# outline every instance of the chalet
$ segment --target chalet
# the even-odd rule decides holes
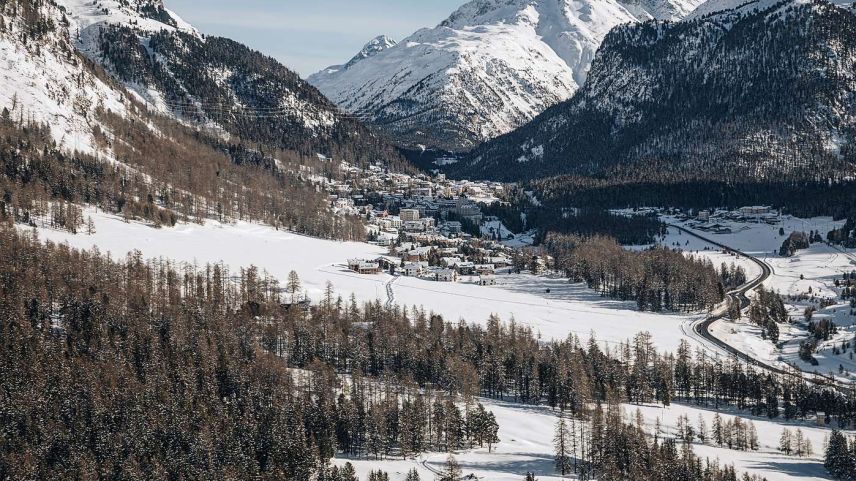
[[[456,271],[452,269],[442,269],[437,271],[436,271],[435,275],[438,282],[457,282],[458,278],[458,275]]]
[[[460,275],[472,275],[475,271],[475,265],[473,262],[463,261],[459,261],[454,266],[457,271]]]
[[[421,232],[425,230],[425,225],[422,221],[418,220],[410,221],[403,221],[403,230],[411,232]]]
[[[420,276],[423,272],[423,264],[414,262],[405,265],[403,269],[404,275],[410,277],[416,277]]]
[[[511,265],[511,261],[508,257],[504,256],[494,256],[490,257],[490,261],[496,268],[507,267]]]
[[[431,250],[431,246],[424,246],[408,250],[403,256],[404,260],[408,262],[418,262],[427,259],[429,255]]]
[[[348,262],[348,268],[351,270],[360,274],[370,275],[379,274],[381,271],[380,265],[375,261],[370,261],[359,259],[349,259]]]
[[[462,262],[462,259],[458,257],[442,257],[440,260],[440,265],[450,268],[451,268],[455,267],[458,263]]]
[[[476,264],[474,267],[476,273],[480,275],[491,275],[495,274],[496,267],[492,264]]]
[[[401,261],[400,259],[395,257],[389,256],[381,256],[374,260],[378,265],[380,269],[384,270],[388,270],[393,269],[399,266]]]

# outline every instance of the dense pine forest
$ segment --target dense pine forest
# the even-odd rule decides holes
[[[513,180],[545,178],[560,175],[578,175],[609,179],[627,178],[643,184],[655,180],[732,182],[752,179],[818,183],[845,180],[853,171],[852,118],[845,113],[853,104],[852,54],[856,49],[856,13],[822,0],[799,2],[784,0],[716,13],[680,22],[649,22],[618,26],[605,37],[582,88],[568,101],[551,108],[524,127],[476,148],[466,160],[452,165],[452,171],[464,175]],[[523,161],[526,168],[513,168]]]
[[[679,454],[673,441],[645,441],[645,446],[617,452],[605,440],[623,431],[626,441],[645,439],[621,422],[600,432],[596,427],[599,410],[614,411],[619,402],[671,404],[675,400],[710,407],[730,406],[768,417],[802,418],[822,410],[842,428],[856,423],[856,399],[791,377],[779,377],[756,371],[736,361],[691,353],[685,344],[675,355],[657,353],[646,333],[605,352],[594,339],[584,343],[574,338],[541,343],[529,328],[490,319],[485,327],[449,322],[419,309],[387,308],[376,302],[360,306],[335,295],[332,288],[309,312],[289,303],[285,292],[298,290],[296,276],[285,289],[254,267],[231,274],[219,265],[194,268],[161,261],[144,262],[138,253],[113,262],[96,251],[84,252],[39,242],[29,235],[4,228],[0,234],[0,366],[2,433],[0,475],[13,478],[81,478],[157,473],[159,477],[248,477],[306,479],[327,469],[330,457],[339,452],[380,458],[436,449],[445,450],[496,442],[496,426],[490,413],[471,400],[476,395],[525,403],[549,405],[586,425],[588,451],[577,453],[589,472],[605,479],[626,479],[633,471],[671,466],[676,480],[695,472],[699,479],[737,479],[709,469],[684,446]]]
[[[850,214],[856,199],[853,178],[856,155],[852,112],[854,95],[853,55],[856,50],[856,15],[851,8],[842,8],[824,0],[801,2],[786,0],[738,8],[680,22],[651,22],[616,27],[607,35],[596,56],[585,84],[569,101],[554,106],[518,130],[484,143],[447,170],[452,176],[526,182],[547,205],[610,208],[641,206],[701,208],[773,204],[796,216],[834,215],[838,219]]]
[[[672,178],[666,171],[660,176],[655,169],[615,167],[614,175],[593,177],[583,176],[561,176],[534,180],[525,184],[538,194],[546,209],[560,209],[564,206],[597,206],[601,208],[622,208],[646,206],[679,207],[698,210],[713,208],[725,208],[732,209],[748,205],[772,205],[786,213],[799,217],[832,216],[839,219],[854,216],[853,207],[856,203],[856,185],[851,181],[842,181],[831,184],[828,180],[809,180],[793,181],[770,179],[755,179],[748,181],[746,177],[737,176],[724,180],[694,176]],[[646,180],[637,176],[640,171],[645,171],[655,177]]]

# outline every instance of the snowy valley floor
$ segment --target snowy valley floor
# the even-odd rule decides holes
[[[431,310],[451,321],[460,319],[483,324],[491,314],[529,326],[545,338],[564,338],[573,332],[585,340],[593,331],[598,339],[609,345],[624,341],[640,331],[649,331],[658,349],[674,351],[682,338],[688,340],[693,348],[703,344],[692,335],[690,324],[704,318],[704,314],[690,315],[639,313],[632,304],[606,300],[580,285],[569,284],[566,280],[522,275],[499,275],[496,287],[483,287],[469,283],[440,283],[390,275],[362,276],[346,270],[346,259],[385,255],[385,249],[363,243],[341,243],[310,238],[252,223],[225,225],[210,221],[203,225],[183,224],[173,228],[156,229],[90,209],[83,213],[95,222],[95,233],[90,235],[38,229],[38,237],[84,249],[96,246],[116,258],[136,248],[147,258],[162,258],[197,264],[224,262],[234,274],[242,267],[256,265],[284,282],[290,270],[297,271],[310,297],[319,299],[327,281],[332,282],[336,291],[344,297],[354,294],[359,300],[389,302]],[[485,400],[485,406],[494,411],[500,425],[500,442],[492,454],[486,448],[456,454],[466,474],[473,473],[485,480],[521,480],[526,471],[535,471],[541,481],[558,479],[552,467],[552,441],[556,414],[548,408]],[[743,452],[697,445],[696,454],[736,465],[737,469],[767,476],[770,481],[827,479],[820,455],[827,429],[803,425],[803,429],[810,438],[816,453],[810,460],[784,456],[775,450],[784,423],[752,418],[760,434],[760,452]],[[766,256],[776,272],[768,284],[784,293],[804,288],[798,274],[823,278],[814,289],[823,289],[829,279],[851,265],[853,255],[818,245],[793,260]],[[433,479],[432,470],[442,469],[446,454],[430,454],[419,460],[352,460],[363,479],[371,468],[389,471],[394,481],[403,480],[407,471],[416,466],[425,479]],[[769,226],[715,238],[721,242],[760,256],[776,247],[783,239]],[[686,413],[694,425],[701,413],[709,427],[714,411],[676,404],[669,408],[641,407],[645,421],[652,429],[659,416],[665,432],[673,432],[678,416]],[[672,230],[663,243],[680,243],[685,250],[698,250],[716,263],[742,260],[706,248],[705,243]],[[758,356],[778,356],[756,341],[740,328],[734,330],[732,342],[742,342]],[[627,416],[632,416],[637,406],[626,406]],[[748,276],[756,275],[747,263]]]
[[[276,230],[268,226],[242,222],[230,226],[208,220],[204,225],[182,224],[172,228],[157,229],[138,223],[126,223],[120,218],[90,209],[83,214],[92,218],[95,225],[95,234],[90,234],[38,229],[40,238],[87,249],[97,246],[101,251],[109,251],[113,257],[122,257],[132,250],[140,250],[145,258],[162,258],[202,265],[222,261],[235,273],[241,268],[253,265],[264,269],[284,283],[289,271],[296,270],[310,298],[319,299],[328,280],[345,299],[353,293],[358,300],[387,302],[391,291],[393,301],[399,305],[421,307],[439,314],[449,321],[465,320],[474,323],[484,323],[493,313],[508,323],[511,319],[529,326],[545,339],[563,338],[572,333],[585,340],[594,332],[598,340],[610,345],[624,341],[643,330],[651,333],[658,349],[674,351],[681,339],[685,339],[681,326],[699,319],[704,315],[656,314],[635,311],[633,303],[624,303],[602,298],[583,286],[570,284],[566,280],[524,275],[498,275],[497,286],[483,287],[469,282],[443,283],[407,277],[394,277],[384,274],[370,276],[356,274],[346,268],[348,258],[371,258],[386,254],[386,249],[364,243],[327,241]]]
[[[799,251],[792,257],[782,257],[776,253],[784,240],[792,231],[819,231],[823,237],[831,229],[840,227],[843,221],[835,221],[827,217],[804,219],[782,216],[779,224],[749,223],[717,220],[716,222],[731,229],[733,233],[717,234],[691,228],[700,235],[759,258],[771,267],[772,275],[764,284],[765,288],[773,290],[784,296],[808,296],[807,300],[785,300],[795,324],[780,324],[781,349],[777,349],[772,343],[761,338],[760,329],[746,321],[735,323],[721,320],[711,325],[714,335],[759,360],[781,366],[791,365],[808,372],[815,372],[836,377],[839,381],[850,382],[856,379],[856,355],[851,359],[852,347],[845,354],[833,354],[833,346],[840,347],[842,342],[856,343],[856,316],[851,315],[849,302],[841,300],[835,286],[835,280],[856,269],[856,251],[820,243],[811,244],[811,248]],[[801,323],[806,306],[818,308],[813,320],[832,319],[840,331],[828,341],[822,342],[815,357],[820,365],[814,366],[799,359],[798,352],[800,342],[809,334]],[[711,245],[671,227],[663,243],[711,258],[715,264],[736,262],[745,268],[749,277],[757,276],[759,268],[746,258],[724,254]],[[823,309],[819,304],[820,299],[833,299],[833,304]],[[681,226],[692,228],[690,223]],[[779,234],[780,227],[785,235]]]

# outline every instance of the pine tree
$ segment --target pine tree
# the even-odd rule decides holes
[[[784,428],[781,434],[779,444],[779,451],[789,455],[793,452],[792,442],[792,433],[788,428]]]
[[[759,443],[758,434],[753,422],[750,420],[748,423],[748,435],[747,433],[748,441],[748,447],[750,450],[757,451],[759,448]]]
[[[289,272],[286,285],[286,290],[291,296],[291,302],[292,304],[296,303],[297,298],[298,294],[301,289],[301,283],[298,275],[296,271],[293,270]]]
[[[796,456],[801,457],[805,456],[804,447],[805,449],[804,437],[801,429],[797,429],[794,438],[794,442],[795,452]]]
[[[460,466],[454,456],[450,454],[447,458],[445,469],[440,477],[440,481],[460,481],[462,474]]]
[[[713,434],[713,438],[717,445],[721,447],[724,443],[724,435],[721,416],[720,418],[719,413],[715,413],[713,418],[712,429]]]
[[[536,477],[535,477],[534,473],[530,472],[527,472],[526,477],[525,475],[524,481],[537,481]]]
[[[568,474],[572,469],[571,465],[570,444],[569,446],[570,434],[563,415],[560,415],[556,424],[554,438],[555,462],[556,470],[560,472],[562,476]]]
[[[699,414],[698,418],[698,422],[697,435],[698,439],[701,444],[705,444],[707,440],[707,428],[706,423],[702,414]]]
[[[420,476],[416,468],[412,468],[408,473],[405,479],[405,481],[420,481]]]
[[[830,435],[825,455],[824,465],[827,470],[833,477],[841,479],[846,479],[856,474],[856,468],[854,468],[856,461],[851,450],[846,437],[839,430],[834,430]]]
[[[493,445],[501,441],[498,435],[499,427],[494,414],[492,411],[487,413],[487,418],[485,424],[485,441],[488,445],[489,452],[491,453]]]
[[[359,481],[355,470],[353,466],[350,462],[346,462],[344,466],[339,470],[339,476],[338,481]]]

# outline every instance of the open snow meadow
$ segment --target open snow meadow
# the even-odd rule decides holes
[[[674,351],[681,339],[685,339],[681,326],[699,320],[704,315],[660,314],[636,311],[633,304],[604,299],[581,285],[569,284],[565,279],[518,275],[497,275],[497,286],[483,287],[470,282],[442,283],[407,277],[394,277],[387,274],[360,275],[347,269],[347,260],[351,258],[372,258],[386,254],[386,249],[365,243],[328,241],[294,234],[264,225],[241,222],[230,225],[208,220],[204,225],[181,224],[173,228],[156,229],[137,222],[126,223],[121,218],[90,209],[83,214],[92,218],[95,225],[95,234],[39,229],[40,238],[85,249],[95,247],[116,257],[122,257],[132,250],[138,250],[147,258],[162,258],[201,265],[222,262],[234,273],[252,265],[263,268],[283,283],[291,270],[297,271],[310,298],[319,299],[328,281],[332,283],[337,293],[346,298],[353,293],[359,301],[391,302],[404,306],[422,307],[441,315],[448,321],[464,320],[474,323],[485,323],[492,314],[507,322],[512,319],[531,328],[545,339],[565,337],[574,333],[585,341],[593,332],[601,342],[609,345],[627,340],[639,331],[649,331],[658,349]]]
[[[790,257],[781,257],[777,251],[790,232],[820,232],[822,236],[844,223],[828,217],[803,219],[782,215],[774,225],[761,222],[736,222],[718,219],[714,222],[730,229],[729,233],[717,234],[692,227],[699,224],[694,222],[681,224],[671,217],[665,220],[680,225],[709,239],[758,258],[770,266],[772,273],[763,286],[785,296],[789,314],[794,323],[780,325],[780,348],[761,338],[760,329],[746,320],[736,323],[720,320],[712,324],[711,330],[714,335],[755,358],[777,366],[794,366],[802,370],[832,376],[842,382],[852,382],[856,377],[856,362],[848,353],[834,354],[834,348],[856,337],[856,318],[852,314],[849,302],[840,300],[835,281],[856,268],[856,251],[818,242]],[[662,243],[710,258],[715,264],[735,262],[744,267],[749,278],[759,275],[760,268],[745,257],[722,253],[718,247],[671,227]],[[809,306],[816,308],[812,320],[831,319],[838,327],[838,332],[830,340],[821,342],[815,356],[819,365],[814,366],[800,359],[798,353],[799,345],[808,335],[803,321],[804,311]],[[828,300],[831,305],[824,307],[820,305],[820,300]]]
[[[549,481],[565,479],[558,475],[541,474],[553,472],[554,455],[553,438],[558,412],[543,406],[530,406],[481,398],[481,403],[495,414],[500,427],[499,434],[500,441],[489,454],[487,447],[454,454],[465,475],[473,475],[479,479],[494,481],[519,481],[522,473],[529,471],[538,473],[538,479]],[[744,421],[752,421],[758,431],[759,451],[737,451],[696,442],[692,447],[699,456],[734,465],[736,469],[766,476],[770,481],[815,480],[829,479],[822,465],[822,447],[828,430],[805,424],[776,422],[761,418],[726,411],[720,414],[723,422],[739,417]],[[641,412],[646,428],[653,433],[659,421],[661,437],[672,437],[676,436],[679,417],[686,416],[695,427],[701,415],[709,429],[712,424],[715,411],[676,403],[668,407],[624,404],[623,411],[627,422],[635,422],[637,408]],[[363,480],[373,470],[380,468],[388,472],[393,480],[403,480],[410,469],[416,467],[423,479],[432,479],[443,470],[447,457],[446,453],[430,453],[414,459],[339,459],[338,463],[351,462]],[[795,431],[798,427],[815,449],[811,457],[800,458],[784,455],[777,450],[781,433],[785,427]]]

